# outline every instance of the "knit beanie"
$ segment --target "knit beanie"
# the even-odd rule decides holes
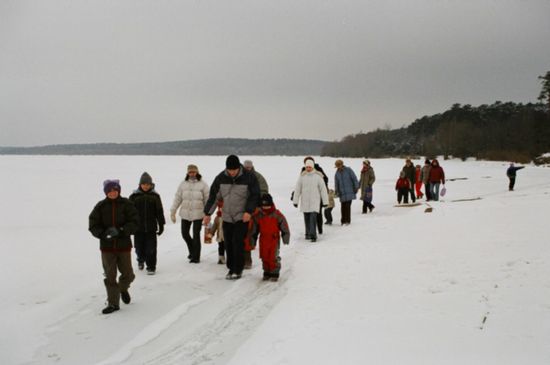
[[[313,160],[309,160],[309,159],[305,161],[305,167],[310,167],[314,168],[314,162]]]
[[[193,164],[189,164],[187,168],[187,172],[189,173],[190,172],[194,172],[198,173],[199,171],[197,166]]]
[[[272,206],[273,204],[273,199],[271,195],[269,194],[263,194],[261,197],[261,206]]]
[[[120,194],[121,188],[121,187],[118,179],[114,179],[110,180],[105,180],[103,183],[103,190],[106,195],[111,191],[114,190],[118,191]]]
[[[235,155],[229,155],[226,160],[226,169],[232,170],[240,168],[240,162],[239,158]]]
[[[152,177],[146,172],[144,172],[141,176],[139,183],[140,185],[145,184],[153,185]]]

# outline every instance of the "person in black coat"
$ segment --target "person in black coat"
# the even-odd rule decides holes
[[[509,179],[509,191],[513,191],[514,189],[516,177],[516,172],[519,170],[524,168],[524,166],[517,166],[517,167],[512,163],[510,163],[510,165],[508,169],[507,170],[507,176]]]
[[[131,299],[128,289],[135,278],[131,261],[131,252],[132,246],[131,235],[137,231],[139,222],[138,213],[133,203],[128,199],[120,196],[121,187],[118,180],[106,180],[103,184],[106,198],[96,204],[89,216],[89,230],[93,236],[99,239],[103,268],[105,277],[104,282],[106,288],[108,304],[101,312],[107,314],[120,310],[119,304],[120,298],[126,304],[130,303]],[[117,272],[121,273],[117,281]]]
[[[129,198],[134,204],[139,213],[140,221],[139,227],[134,236],[135,249],[139,270],[143,270],[145,263],[148,275],[152,275],[156,272],[157,256],[157,235],[159,236],[163,233],[165,222],[163,207],[160,195],[154,189],[155,186],[150,175],[145,171],[141,177],[139,182],[139,186]]]

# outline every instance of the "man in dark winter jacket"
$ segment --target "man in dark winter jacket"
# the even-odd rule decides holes
[[[402,170],[405,173],[405,177],[409,180],[409,193],[411,197],[413,204],[416,200],[416,198],[414,188],[416,180],[416,169],[411,160],[406,158],[406,162]]]
[[[516,172],[519,170],[524,168],[524,166],[517,166],[519,167],[514,166],[514,163],[510,163],[510,165],[508,169],[507,170],[507,176],[509,179],[509,191],[513,191],[515,183],[516,176]]]
[[[89,217],[89,230],[93,236],[100,240],[100,247],[105,278],[104,283],[107,291],[108,301],[107,307],[103,309],[102,314],[108,314],[120,309],[119,304],[120,298],[125,304],[129,304],[131,299],[128,290],[135,277],[131,262],[131,252],[132,246],[131,235],[137,231],[139,222],[138,213],[133,203],[129,200],[120,196],[121,187],[118,180],[106,180],[103,184],[106,198],[96,204]],[[117,269],[121,274],[117,283]]]
[[[244,267],[244,242],[248,228],[248,224],[252,215],[259,203],[260,193],[258,181],[254,174],[244,169],[240,162],[238,157],[234,155],[229,155],[226,160],[226,169],[219,174],[214,180],[210,189],[209,197],[204,209],[205,216],[203,220],[204,225],[210,224],[210,217],[214,212],[216,208],[216,202],[220,200],[224,202],[222,214],[224,236],[227,258],[226,264],[229,270],[226,279],[237,279],[241,278]]]
[[[134,204],[139,214],[140,222],[139,227],[134,236],[135,249],[138,263],[139,270],[143,270],[146,263],[147,274],[152,275],[156,272],[157,254],[157,235],[161,235],[164,229],[165,221],[162,202],[160,196],[154,189],[155,186],[150,175],[145,171],[141,177],[139,182],[139,186],[129,198]]]

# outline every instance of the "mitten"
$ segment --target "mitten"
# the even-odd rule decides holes
[[[164,225],[159,225],[158,231],[157,234],[159,236],[163,233],[164,229]]]
[[[119,230],[115,227],[110,227],[106,229],[104,233],[104,238],[108,240],[111,240],[119,236]]]
[[[171,216],[170,217],[172,222],[175,223],[176,223],[176,217],[175,213],[171,213]]]

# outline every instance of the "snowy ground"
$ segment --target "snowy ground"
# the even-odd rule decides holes
[[[352,204],[352,225],[345,227],[333,225],[313,244],[304,240],[303,218],[288,200],[302,163],[302,157],[252,157],[258,170],[267,178],[276,202],[288,219],[292,230],[291,245],[282,247],[282,277],[278,283],[263,282],[256,251],[253,269],[236,282],[223,279],[227,269],[217,264],[216,244],[204,245],[201,264],[188,265],[186,247],[179,233],[179,225],[168,224],[159,242],[159,263],[156,277],[139,272],[131,288],[132,303],[107,316],[100,313],[105,301],[98,242],[87,231],[87,216],[96,202],[102,198],[101,181],[107,178],[121,178],[124,197],[134,189],[143,170],[152,174],[163,200],[167,217],[176,187],[183,178],[187,163],[197,163],[208,184],[223,167],[225,157],[70,157],[0,156],[0,187],[4,194],[0,218],[2,261],[0,267],[3,309],[0,319],[0,364],[443,364],[550,364],[550,246],[548,238],[548,212],[550,193],[550,169],[530,166],[518,172],[516,191],[507,192],[506,163],[441,161],[449,180],[444,201],[432,203],[433,213],[425,213],[426,205],[396,209],[393,186],[404,161],[396,159],[371,160],[377,176],[374,191],[375,213],[361,216],[359,200]],[[333,183],[333,158],[318,158]],[[359,159],[344,160],[358,172],[361,164]],[[336,224],[340,218],[338,202],[334,214]]]

